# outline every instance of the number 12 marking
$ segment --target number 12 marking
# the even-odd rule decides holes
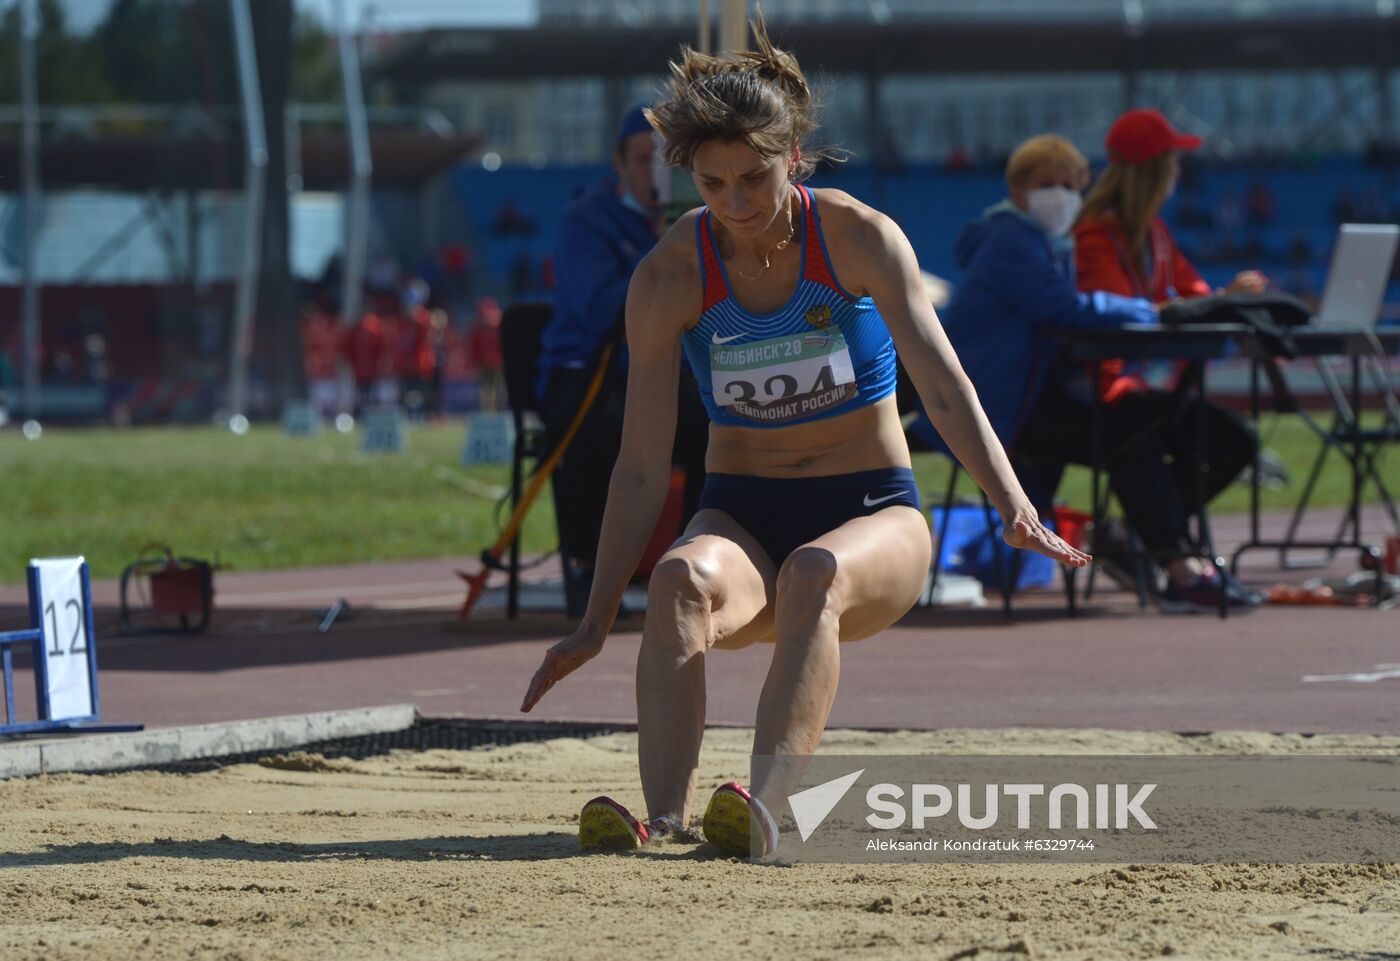
[[[49,618],[52,627],[50,634],[53,640],[53,648],[47,651],[48,656],[63,656],[67,654],[85,653],[88,648],[82,643],[84,615],[82,604],[76,599],[70,599],[64,604],[64,609],[71,608],[75,609],[74,626],[73,635],[65,652],[59,639],[57,611],[55,603],[51,601],[46,605],[45,614]]]

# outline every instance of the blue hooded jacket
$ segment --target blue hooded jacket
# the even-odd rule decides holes
[[[1076,288],[1073,249],[1069,241],[1054,239],[1006,199],[963,228],[954,251],[963,274],[950,303],[939,316],[962,366],[971,380],[993,428],[1003,445],[1009,445],[1042,391],[1054,357],[1054,345],[1047,332],[1058,327],[1117,327],[1127,323],[1156,324],[1158,317],[1150,301],[1103,292],[1083,293]],[[946,449],[924,414],[915,425],[915,433],[939,449]]]
[[[591,367],[613,330],[621,323],[630,278],[638,263],[658,241],[653,229],[642,215],[624,204],[614,182],[607,181],[589,190],[569,208],[560,224],[555,260],[555,314],[543,332],[535,386],[537,396],[542,396],[552,371],[560,368],[581,369]]]

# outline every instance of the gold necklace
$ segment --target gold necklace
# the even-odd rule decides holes
[[[795,223],[792,212],[791,198],[790,194],[787,203],[787,211],[789,215],[789,234],[781,241],[772,245],[764,255],[764,263],[755,274],[751,275],[746,274],[736,268],[736,271],[741,278],[748,280],[757,280],[771,265],[771,255],[775,252],[780,252],[788,247],[795,236]]]

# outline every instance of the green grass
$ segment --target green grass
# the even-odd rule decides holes
[[[491,544],[498,530],[494,497],[508,484],[508,467],[459,467],[466,428],[461,423],[411,428],[405,453],[361,454],[356,436],[327,431],[310,438],[291,438],[273,426],[257,427],[241,438],[216,428],[46,429],[40,441],[28,442],[13,430],[0,433],[0,489],[5,497],[0,534],[0,582],[20,582],[29,557],[84,554],[96,577],[116,577],[148,541],[166,542],[179,554],[220,560],[238,571],[475,554]],[[547,550],[553,539],[553,503],[547,495],[538,499],[525,528],[526,550]]]
[[[0,433],[0,583],[20,583],[29,557],[83,553],[97,577],[115,577],[149,541],[165,542],[182,555],[219,559],[238,571],[476,554],[493,542],[498,529],[495,495],[508,481],[507,467],[460,467],[465,430],[461,422],[411,428],[406,453],[365,455],[358,452],[358,436],[325,432],[313,438],[291,438],[274,426],[257,427],[241,439],[216,428],[47,429],[40,441],[27,442],[13,428]],[[1265,493],[1265,507],[1290,507],[1318,444],[1296,418],[1274,418],[1261,426],[1266,444],[1282,455],[1295,475],[1289,490]],[[546,551],[554,545],[552,500],[542,495],[525,525],[525,551]],[[914,463],[927,501],[942,496],[948,461],[925,453]],[[1335,456],[1320,486],[1316,503],[1335,506],[1345,502],[1349,479]],[[1061,488],[1060,498],[1076,506],[1088,507],[1088,473],[1074,468]],[[1248,489],[1236,484],[1215,502],[1216,511],[1246,510]],[[1400,489],[1400,471],[1391,458],[1383,474]]]

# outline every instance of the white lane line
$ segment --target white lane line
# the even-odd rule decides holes
[[[1380,664],[1374,666],[1373,671],[1342,674],[1326,675],[1311,675],[1303,676],[1301,680],[1306,683],[1313,682],[1338,682],[1371,683],[1389,679],[1400,679],[1400,664]]]
[[[460,607],[466,595],[464,587],[451,594],[443,594],[408,598],[392,600],[372,600],[359,606],[384,610],[395,610],[421,608]]]
[[[465,587],[462,581],[444,581],[440,582],[379,585],[329,585],[317,588],[312,588],[242,593],[215,593],[217,606],[240,605],[299,600],[321,600],[329,603],[342,596],[353,602],[356,597],[367,598],[409,594],[417,592],[454,590],[464,595]]]

